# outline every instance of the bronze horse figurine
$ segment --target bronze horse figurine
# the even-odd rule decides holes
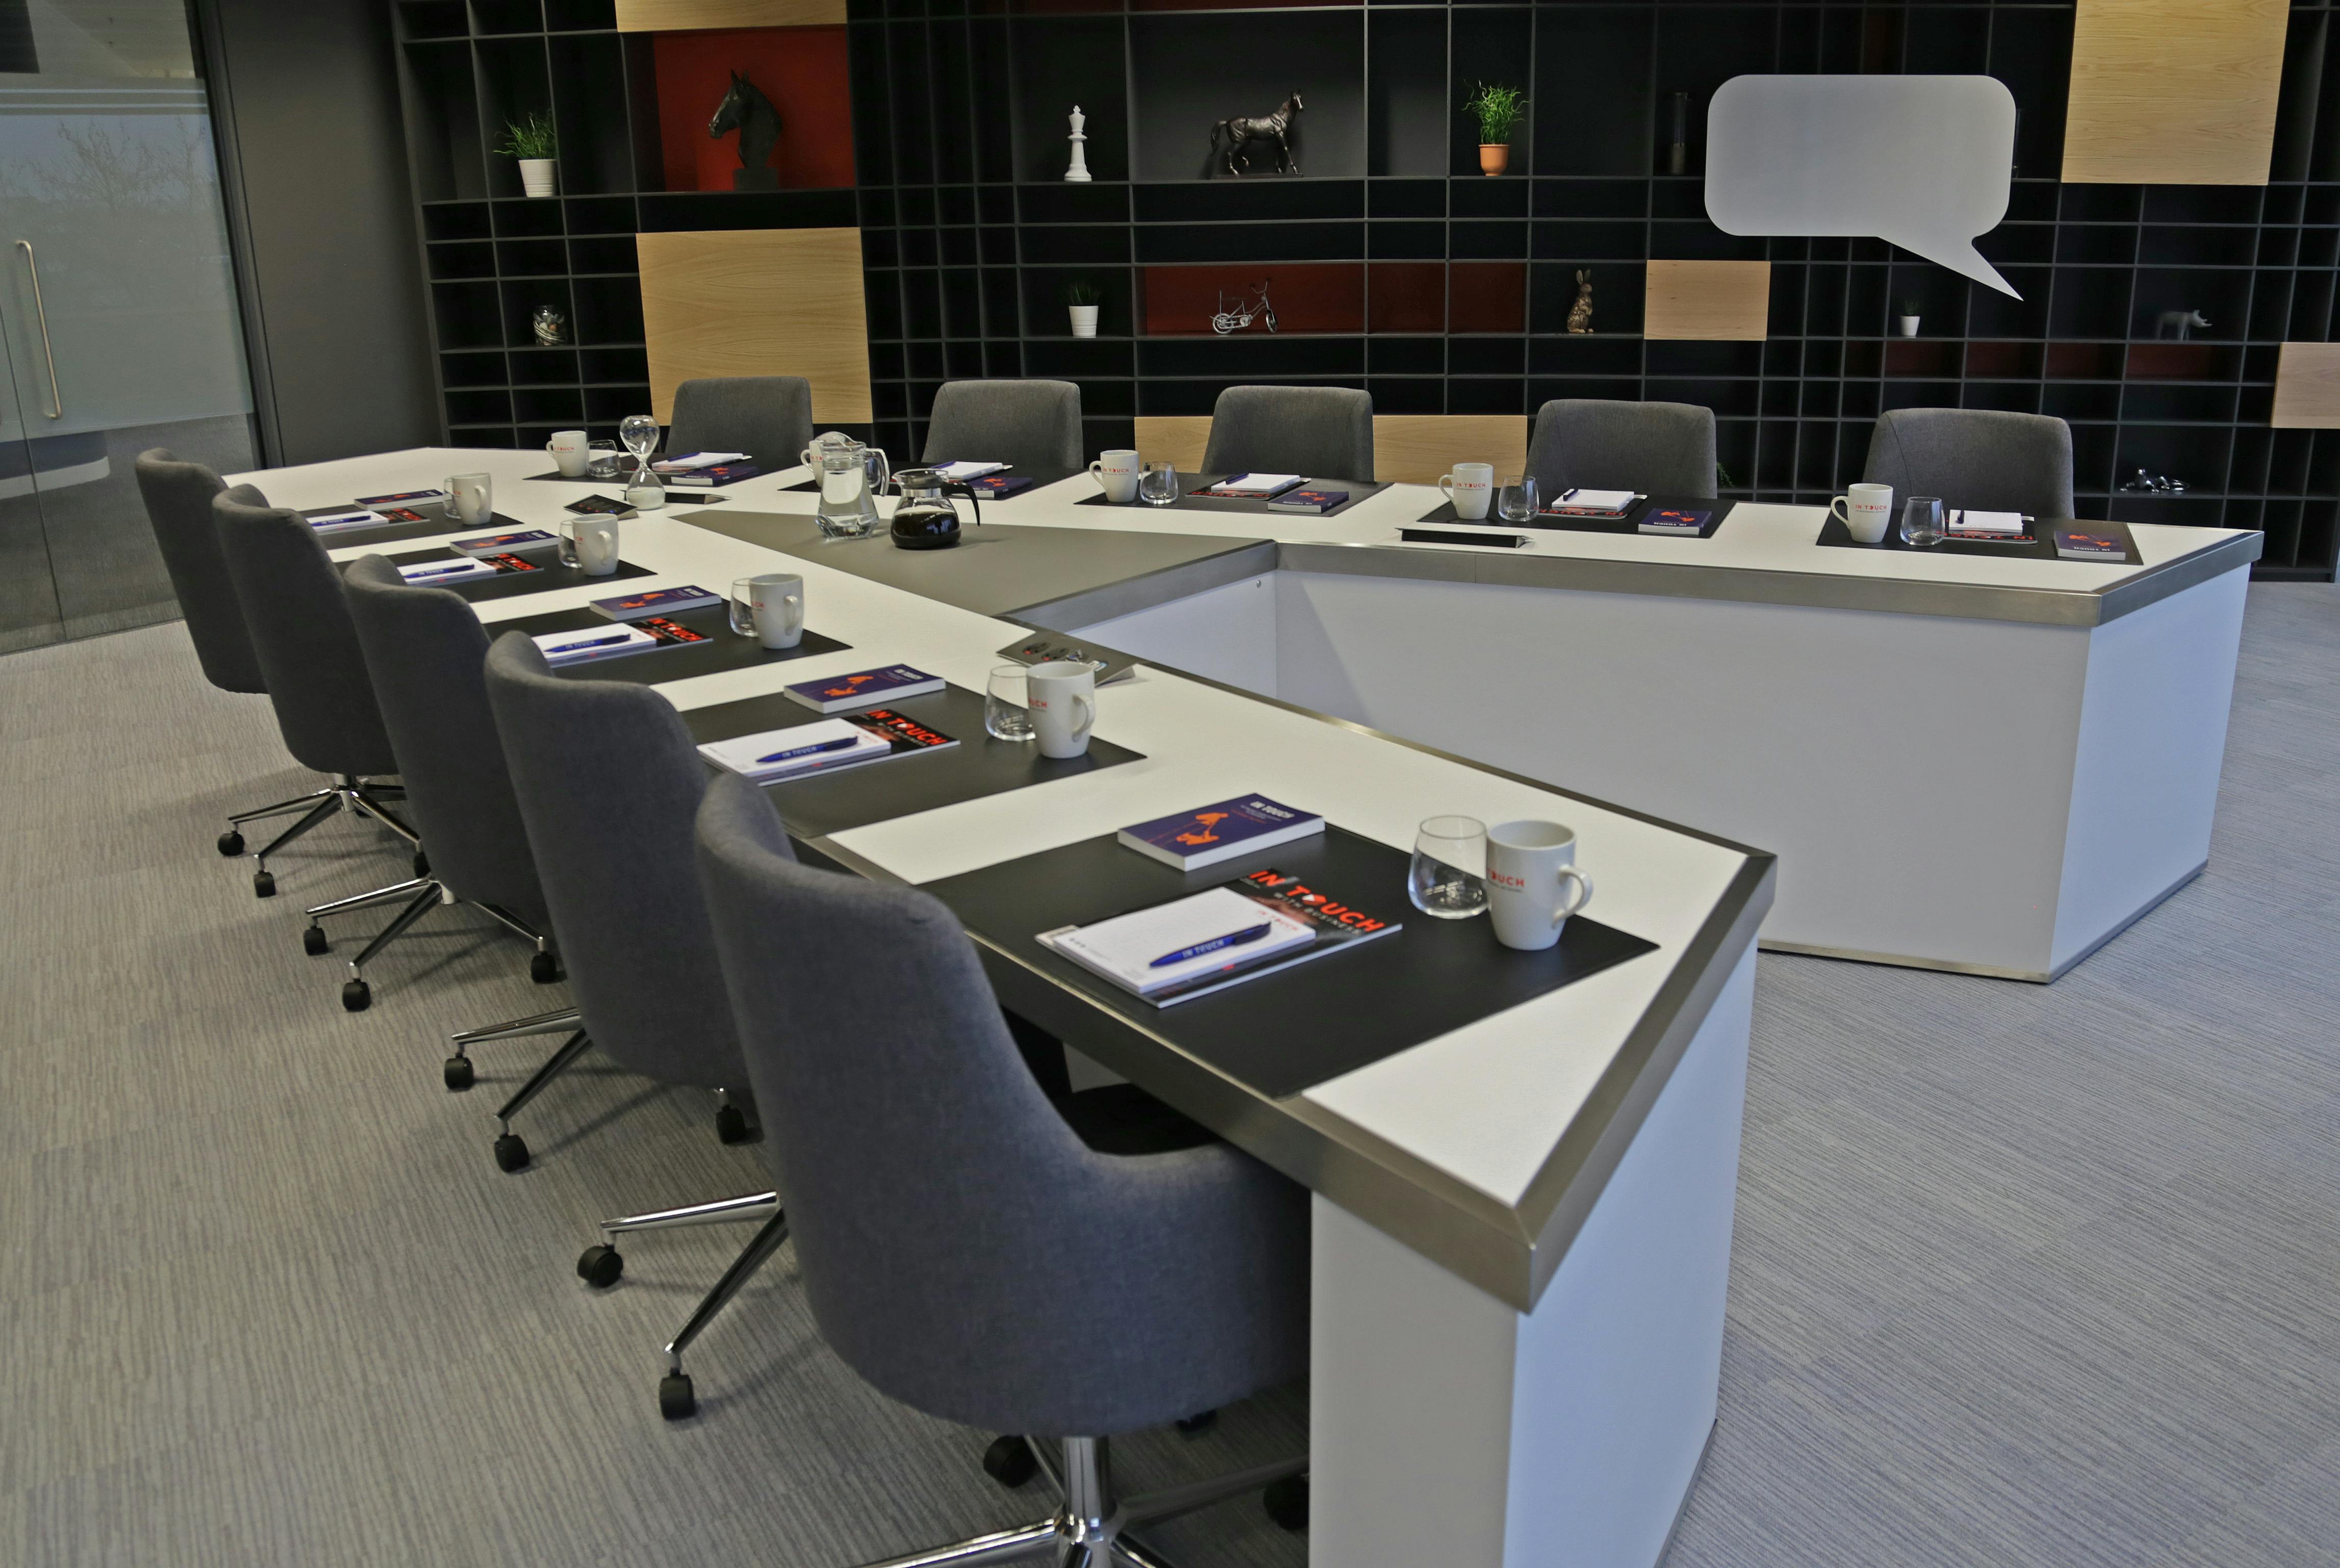
[[[1272,114],[1256,117],[1234,117],[1216,122],[1211,132],[1211,144],[1214,161],[1223,157],[1227,173],[1239,176],[1250,168],[1250,161],[1243,149],[1253,140],[1274,140],[1279,147],[1279,171],[1296,174],[1300,172],[1290,150],[1289,133],[1294,120],[1304,107],[1300,93],[1295,89]]]
[[[739,152],[741,166],[733,175],[734,190],[777,190],[778,175],[768,162],[782,126],[776,105],[748,78],[736,71],[730,74],[730,87],[709,121],[709,138],[718,139],[734,129],[739,133]]]

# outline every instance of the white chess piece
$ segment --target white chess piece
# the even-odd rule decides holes
[[[1084,144],[1086,139],[1084,133],[1086,118],[1076,104],[1069,118],[1071,129],[1069,139],[1072,144],[1071,160],[1064,179],[1071,183],[1089,183],[1093,179],[1086,164]]]

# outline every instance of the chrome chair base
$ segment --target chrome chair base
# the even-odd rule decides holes
[[[582,1011],[572,1007],[456,1032],[450,1037],[453,1050],[442,1066],[442,1078],[448,1090],[458,1093],[473,1087],[476,1075],[467,1052],[471,1046],[543,1035],[582,1029]]]
[[[374,819],[419,850],[418,834],[387,809],[384,799],[403,797],[402,786],[339,774],[331,785],[312,794],[230,817],[230,829],[222,835],[217,847],[224,856],[243,853],[242,822],[284,814],[306,807],[302,816],[254,854],[253,887],[256,898],[274,896],[273,874],[267,869],[267,858],[338,811],[345,810]]]
[[[371,988],[362,968],[434,907],[460,902],[451,888],[426,875],[307,908],[310,924],[303,933],[304,951],[317,957],[332,949],[322,922],[324,918],[403,899],[407,901],[396,916],[349,963],[341,997],[345,1010],[357,1012],[371,1007]],[[543,966],[550,960],[554,978],[559,976],[557,959],[551,959],[549,939],[517,917],[498,907],[482,903],[475,905],[502,926],[537,946],[530,973],[541,981]],[[455,1086],[451,1059],[450,1087]]]
[[[1305,1473],[1305,1457],[1274,1463],[1181,1486],[1125,1499],[1115,1499],[1111,1485],[1107,1439],[1067,1436],[1054,1454],[1043,1440],[1027,1440],[1042,1471],[1063,1500],[1053,1516],[1025,1526],[870,1564],[866,1568],[973,1568],[978,1564],[1048,1562],[1059,1568],[1173,1568],[1168,1559],[1129,1533],[1133,1528],[1170,1519],[1248,1491],[1262,1490]]]

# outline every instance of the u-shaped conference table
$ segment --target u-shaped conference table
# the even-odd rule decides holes
[[[2130,566],[1932,559],[1812,548],[1813,510],[1740,506],[1708,540],[1556,533],[1511,550],[1400,541],[1437,492],[1391,485],[1323,518],[1186,505],[1158,511],[1099,506],[1085,474],[988,504],[959,549],[921,553],[818,536],[801,470],[621,522],[626,590],[800,571],[818,650],[782,660],[663,649],[592,672],[654,682],[702,740],[769,725],[784,683],[906,661],[951,683],[921,714],[961,739],[957,750],[774,788],[800,849],[844,869],[929,887],[967,923],[1004,1003],[1066,1039],[1080,1082],[1125,1076],[1313,1190],[1312,1561],[1324,1564],[1653,1564],[1662,1553],[1713,1429],[1757,941],[2046,979],[2199,868],[2254,534],[2136,528]],[[1251,790],[1324,815],[1323,847],[1265,852],[1356,904],[1405,919],[1397,938],[1173,1008],[1151,1009],[1034,943],[1038,929],[1223,881],[1253,858],[1184,877],[1111,846],[1116,829]],[[1403,868],[1419,821],[1442,813],[1566,822],[1598,890],[1586,912],[1626,942],[1601,968],[1499,948],[1483,921],[1433,923],[1407,907]],[[987,672],[1037,630],[1138,662],[1099,693],[1096,756],[1068,769],[981,733]],[[422,449],[246,475],[277,504],[315,510],[487,470],[501,519],[549,529],[590,485],[547,480],[540,454]],[[541,627],[615,590],[608,581],[477,595],[483,621]],[[327,536],[334,556],[429,554],[476,529],[415,527],[386,541]],[[2130,867],[2111,839],[2142,831],[2166,839]],[[1969,861],[2018,821],[2021,841]]]

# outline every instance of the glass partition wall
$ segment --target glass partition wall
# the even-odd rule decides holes
[[[226,472],[255,466],[251,393],[207,100],[183,0],[0,0],[0,652],[174,618],[177,609],[134,483],[136,453],[159,445]]]

